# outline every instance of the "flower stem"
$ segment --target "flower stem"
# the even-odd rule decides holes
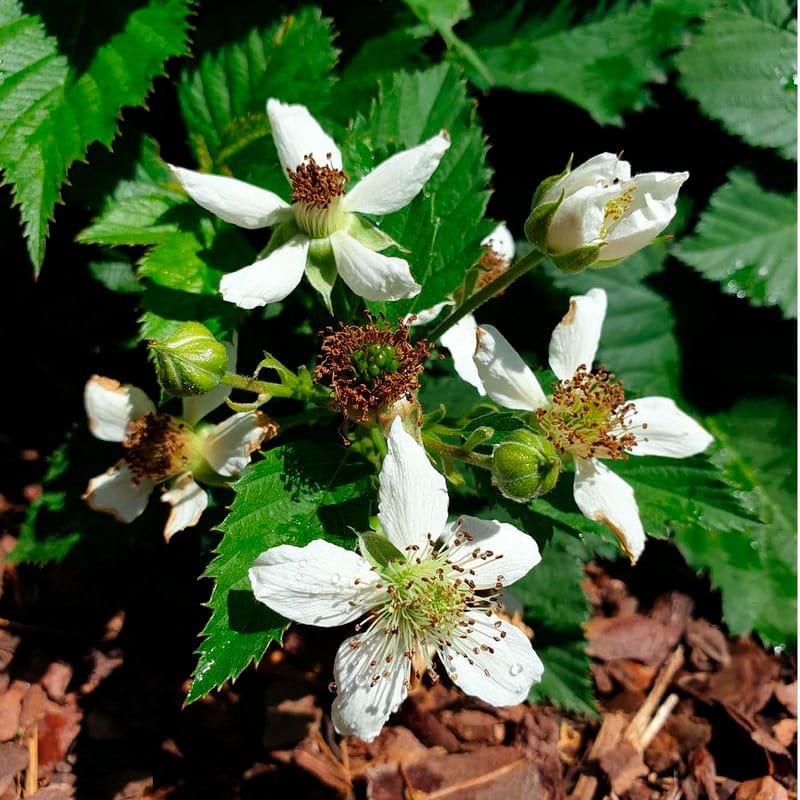
[[[470,297],[458,308],[431,331],[426,338],[432,341],[436,341],[450,328],[465,316],[496,295],[504,290],[512,283],[541,262],[545,257],[543,253],[534,249],[518,261],[504,273]]]
[[[258,394],[264,394],[273,397],[282,397],[289,398],[300,397],[293,387],[285,384],[265,381],[255,379],[233,373],[226,373],[221,379],[221,383]]]
[[[491,471],[492,467],[492,456],[487,454],[482,454],[444,443],[439,439],[424,432],[422,436],[425,447],[438,455],[451,458],[465,462],[477,467]]]

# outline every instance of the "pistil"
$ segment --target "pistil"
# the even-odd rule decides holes
[[[344,187],[349,177],[343,170],[335,168],[329,164],[319,165],[312,155],[307,155],[302,163],[297,166],[295,170],[287,169],[292,188],[291,197],[295,219],[299,227],[312,238],[326,238],[343,226],[344,212],[341,201],[345,193]],[[329,162],[333,155],[329,153],[327,157]]]
[[[127,450],[125,457],[134,480],[138,482],[147,479],[159,482],[190,469],[196,455],[196,438],[194,432],[185,422],[172,416],[150,412],[131,424],[129,435],[123,442],[123,447]]]

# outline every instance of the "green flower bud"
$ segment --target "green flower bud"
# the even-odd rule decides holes
[[[552,443],[546,438],[527,429],[520,429],[510,433],[504,441],[495,446],[492,459],[492,482],[506,498],[520,502],[525,502],[548,492],[555,486],[561,470],[561,461]]]
[[[172,334],[162,339],[152,339],[149,344],[159,383],[167,393],[178,396],[187,396],[203,394],[212,390],[219,384],[227,369],[228,357],[224,345],[215,339],[206,327],[196,322],[187,322],[179,325]]]

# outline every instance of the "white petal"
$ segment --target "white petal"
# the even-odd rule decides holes
[[[514,239],[510,231],[505,224],[500,223],[493,232],[482,241],[481,244],[489,247],[509,265],[515,256],[515,244]]]
[[[563,179],[552,186],[543,197],[541,202],[550,202],[558,199],[562,191],[569,196],[585,188],[603,188],[613,183],[615,179],[622,181],[629,180],[631,173],[630,163],[620,159],[618,155],[611,153],[602,153],[589,159],[573,169]]]
[[[478,373],[487,394],[501,406],[512,409],[532,411],[547,406],[547,400],[534,374],[506,339],[492,326],[486,325],[477,328],[477,347],[474,358]]]
[[[208,496],[205,490],[193,480],[191,473],[184,473],[173,482],[172,487],[161,495],[161,501],[169,503],[172,507],[164,529],[164,536],[167,543],[174,534],[197,523],[208,504]]]
[[[636,455],[654,455],[681,458],[692,456],[705,450],[713,441],[713,437],[693,419],[677,407],[673,400],[663,397],[647,397],[634,400],[634,412],[629,418],[633,424],[626,429],[635,434],[637,442],[629,451]]]
[[[608,188],[585,187],[564,199],[553,217],[547,232],[546,244],[549,251],[554,254],[567,253],[587,245],[595,245],[606,240],[602,235],[605,219],[606,203],[617,198],[622,190],[615,186]],[[605,258],[604,249],[600,253],[600,257]]]
[[[420,293],[421,287],[414,281],[407,262],[403,259],[395,257],[388,257],[371,250],[343,231],[338,231],[330,237],[338,272],[349,288],[357,295],[365,299],[375,301],[404,299],[413,297]]]
[[[318,539],[305,546],[282,545],[269,549],[258,557],[248,571],[250,583],[257,599],[290,620],[304,624],[332,627],[352,622],[363,616],[368,609],[357,600],[365,585],[376,578],[366,560],[356,553]]]
[[[192,426],[223,404],[232,391],[232,386],[220,383],[212,390],[203,394],[184,397],[182,401],[182,417],[188,424]],[[234,342],[223,342],[227,355],[227,371],[232,373],[236,372],[237,351],[238,343],[238,330],[233,333]]]
[[[440,648],[439,656],[450,678],[465,692],[495,706],[506,706],[518,704],[527,699],[531,686],[541,680],[544,668],[526,635],[515,626],[495,616],[476,615],[472,633],[462,640],[455,636],[452,645]]]
[[[132,385],[122,384],[115,380],[94,374],[87,382],[84,391],[84,403],[90,430],[96,438],[106,441],[122,442],[128,436],[130,423],[141,418],[146,414],[155,412],[155,406],[146,394],[140,389]]]
[[[466,569],[475,572],[470,574],[478,589],[492,588],[499,582],[506,586],[520,579],[542,560],[537,543],[532,537],[510,524],[492,520],[484,520],[468,516],[461,516],[446,537],[450,544],[448,558],[451,562],[457,562]],[[473,559],[472,554],[476,547],[482,551],[481,556]],[[457,538],[462,542],[458,545],[452,544]],[[463,536],[464,531],[471,535],[468,539]],[[486,557],[487,550],[494,555]]]
[[[626,258],[647,245],[663,231],[675,215],[678,191],[689,176],[688,171],[679,173],[646,173],[634,176],[628,184],[622,184],[622,190],[626,188],[633,192],[634,202],[630,209],[625,213],[619,223],[610,230],[607,245],[599,252],[602,261]]]
[[[231,477],[245,469],[249,463],[252,453],[258,450],[265,437],[274,425],[263,413],[256,411],[249,411],[234,414],[216,426],[202,443],[202,454],[214,471],[225,477]]]
[[[272,98],[267,101],[267,112],[270,122],[273,137],[284,174],[289,170],[293,171],[304,162],[306,155],[312,155],[318,165],[329,165],[336,169],[342,169],[341,153],[335,143],[321,127],[305,106],[297,104],[286,104]]]
[[[450,299],[437,304],[430,308],[409,314],[404,318],[403,322],[410,327],[413,327],[425,325],[437,318],[443,309],[454,304]]]
[[[172,173],[192,199],[199,205],[225,221],[246,229],[256,229],[274,225],[291,218],[291,209],[289,204],[272,192],[233,178],[209,174],[205,174],[170,165]]]
[[[379,520],[388,538],[401,551],[412,545],[425,546],[429,534],[437,539],[446,524],[449,500],[444,477],[435,470],[423,449],[403,428],[401,419],[397,416],[392,423],[388,440],[388,451],[381,468],[379,479]]]
[[[303,276],[309,244],[309,240],[306,236],[298,234],[272,252],[267,257],[237,271],[223,276],[220,285],[221,294],[226,301],[234,303],[241,308],[250,309],[282,300],[296,288]]]
[[[614,533],[623,549],[634,564],[645,547],[645,535],[632,487],[597,460],[575,458],[575,467],[574,498],[580,510],[586,517],[603,523]]]
[[[438,166],[442,157],[451,144],[446,131],[413,148],[398,153],[390,157],[361,179],[346,195],[345,204],[348,211],[379,215],[387,214],[398,210],[408,205],[421,190]]]
[[[368,742],[373,740],[379,733],[391,714],[397,709],[407,696],[407,684],[410,672],[410,663],[397,648],[397,643],[390,639],[382,632],[369,632],[346,639],[339,648],[334,665],[334,675],[338,693],[332,705],[332,717],[336,731],[342,735],[351,735]]]
[[[149,496],[155,485],[152,481],[146,479],[138,482],[134,481],[127,465],[124,461],[120,461],[108,471],[91,479],[82,498],[94,510],[112,514],[119,522],[130,523],[142,514],[147,504]]]
[[[568,380],[575,374],[579,366],[584,365],[587,370],[591,370],[598,346],[607,305],[607,298],[604,289],[594,288],[585,295],[571,297],[568,311],[553,331],[549,351],[549,362],[552,370],[560,380]]]
[[[468,314],[445,332],[440,339],[441,345],[448,349],[453,359],[455,370],[462,379],[476,388],[478,392],[482,396],[486,394],[480,375],[473,359],[477,344],[477,324],[473,315]]]

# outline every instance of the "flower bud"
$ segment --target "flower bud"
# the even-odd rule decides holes
[[[159,383],[167,393],[178,396],[189,396],[207,393],[216,387],[227,370],[228,359],[226,350],[223,344],[215,339],[206,327],[196,322],[186,322],[179,325],[172,334],[162,339],[153,339],[149,343]]]
[[[552,443],[546,438],[527,429],[520,429],[510,433],[504,441],[495,446],[492,459],[492,482],[506,498],[520,502],[525,502],[550,491],[555,485],[561,470],[561,461]]]
[[[631,176],[630,164],[612,153],[604,153],[590,159],[572,170],[570,163],[562,174],[545,179],[534,193],[531,212],[525,225],[526,236],[537,248],[548,255],[558,268],[565,272],[578,272],[588,267],[599,268],[613,266],[652,242],[666,227],[675,215],[678,191],[688,177],[686,172],[676,173],[654,172]]]

